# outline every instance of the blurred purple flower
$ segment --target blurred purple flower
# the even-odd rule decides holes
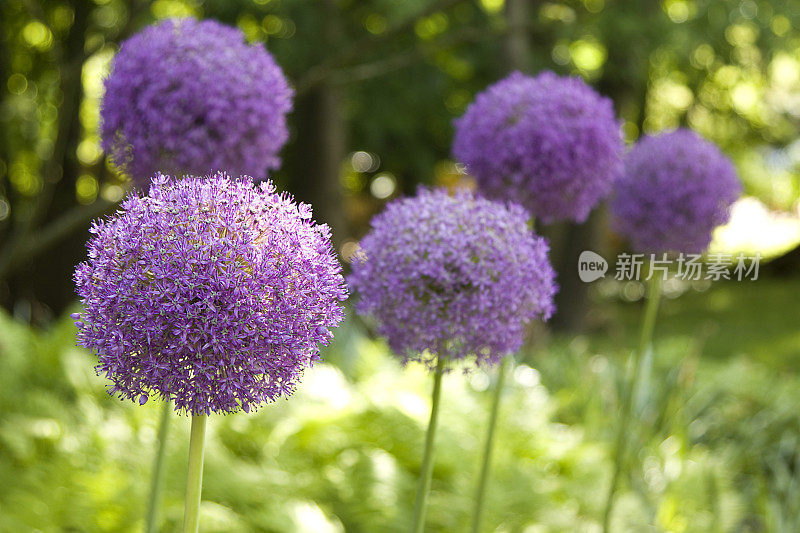
[[[523,341],[525,326],[531,320],[548,318],[553,310],[553,297],[556,290],[553,270],[549,263],[547,242],[528,229],[528,212],[515,204],[505,205],[477,197],[464,190],[451,197],[446,191],[420,189],[416,197],[396,200],[372,220],[372,229],[362,241],[360,251],[354,258],[349,282],[360,298],[355,309],[376,319],[379,333],[387,338],[391,349],[405,361],[416,360],[434,364],[437,356],[460,361],[474,356],[477,365],[494,365],[504,356],[517,350]]]
[[[247,177],[232,179],[220,172],[213,176],[176,180],[157,174],[147,195],[128,196],[115,216],[95,223],[90,230],[93,235],[88,244],[88,260],[77,267],[74,278],[84,309],[76,318],[79,344],[96,351],[100,359],[96,370],[114,382],[109,392],[144,404],[151,391],[174,401],[176,409],[195,414],[257,409],[261,404],[292,393],[305,368],[318,358],[318,343],[327,343],[344,314],[340,303],[347,294],[338,260],[332,251],[328,226],[313,223],[309,206],[295,203],[288,194],[277,195],[271,181],[255,185]]]
[[[621,175],[623,144],[619,125],[616,121],[612,101],[601,96],[579,78],[558,76],[551,72],[543,72],[534,78],[515,72],[477,95],[462,117],[456,120],[453,154],[476,179],[479,189],[490,198],[519,202],[535,217],[546,223],[566,219],[583,222],[595,205],[609,194],[614,182]]]
[[[156,172],[203,175],[216,171],[266,178],[268,170],[279,167],[278,153],[288,138],[286,115],[291,109],[293,93],[281,69],[263,45],[247,45],[241,31],[211,20],[171,19],[144,29],[122,43],[105,84],[105,95],[101,105],[101,131],[103,148],[110,152],[115,163],[130,173],[137,187],[146,187],[149,179]]]
[[[680,129],[669,133],[644,137],[636,143],[626,158],[626,172],[617,185],[611,204],[612,225],[615,230],[629,239],[634,249],[641,252],[670,252],[699,253],[704,251],[710,243],[713,229],[728,220],[731,206],[741,193],[742,188],[733,164],[714,144],[705,140],[691,130]]]

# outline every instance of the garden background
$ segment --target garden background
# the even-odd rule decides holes
[[[758,281],[669,284],[656,332],[656,341],[637,388],[631,440],[642,453],[631,459],[614,522],[617,531],[800,531],[800,319],[797,301],[800,290],[800,141],[800,1],[706,0],[633,1],[419,0],[194,0],[120,1],[3,0],[0,4],[0,363],[0,531],[140,531],[160,412],[154,401],[141,408],[111,398],[93,370],[94,356],[75,346],[73,267],[82,258],[90,219],[112,211],[125,191],[126,179],[107,162],[98,139],[98,104],[109,63],[121,40],[153,21],[174,16],[208,17],[240,27],[250,41],[265,41],[297,91],[282,168],[273,175],[279,187],[314,205],[316,217],[332,225],[337,248],[346,261],[384,202],[426,184],[452,186],[468,180],[450,158],[453,123],[476,93],[514,69],[580,75],[615,103],[627,142],[664,129],[687,125],[721,146],[736,162],[747,196],[735,206],[730,224],[718,231],[711,250],[764,255]],[[362,322],[349,316],[318,365],[307,373],[294,401],[268,405],[255,414],[211,418],[203,509],[203,531],[405,531],[409,523],[428,409],[429,382],[420,368],[402,369]],[[591,248],[610,258],[622,248],[599,209],[586,224],[548,227],[559,277],[558,314],[547,329],[536,328],[508,384],[501,415],[485,525],[487,531],[597,531],[611,468],[613,439],[627,358],[635,343],[644,289],[639,282],[578,282],[577,253]],[[430,531],[454,532],[467,529],[489,399],[490,374],[447,375],[428,521]],[[161,527],[176,531],[181,520],[189,418],[174,416]]]

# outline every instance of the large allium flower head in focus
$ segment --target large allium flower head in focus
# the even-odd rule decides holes
[[[249,177],[231,179],[224,174],[179,180],[156,175],[147,195],[128,196],[115,216],[92,226],[87,261],[78,266],[74,277],[84,310],[75,316],[79,344],[97,352],[100,361],[95,370],[112,380],[111,394],[145,403],[151,391],[174,401],[176,409],[196,414],[256,409],[261,404],[292,393],[305,368],[318,358],[318,345],[328,343],[333,328],[344,318],[340,302],[347,297],[340,265],[332,251],[328,226],[313,223],[309,206],[294,203],[288,195],[275,193],[271,181],[254,185]]]
[[[601,96],[579,78],[558,76],[551,72],[543,72],[534,78],[515,72],[479,93],[462,118],[455,120],[454,157],[465,165],[483,193],[491,198],[519,202],[535,217],[546,223],[561,220],[584,221],[595,205],[609,194],[614,182],[621,174],[623,145],[620,128],[616,120],[612,102]]]
[[[135,185],[146,188],[149,180],[156,172],[203,175],[215,170],[262,178],[281,163],[278,154],[288,137],[286,114],[291,110],[293,93],[281,69],[262,44],[248,46],[241,31],[210,20],[171,19],[144,29],[124,42],[113,61],[101,107],[102,144],[116,163],[132,176]]]
[[[504,356],[517,350],[523,341],[525,326],[531,320],[548,318],[553,310],[553,297],[556,290],[553,270],[549,263],[547,242],[528,229],[529,214],[517,204],[506,205],[477,197],[463,190],[450,197],[446,191],[421,189],[415,197],[396,200],[373,219],[371,229],[361,242],[359,253],[354,257],[349,282],[359,298],[356,309],[376,320],[378,332],[387,338],[391,348],[404,361],[419,360],[433,365],[437,356],[453,361],[474,358],[478,365],[495,364]]]
[[[705,140],[691,130],[680,129],[669,133],[645,137],[638,141],[627,156],[624,176],[618,183],[611,204],[612,225],[616,231],[628,238],[634,249],[641,252],[672,252],[699,253],[704,251],[710,243],[713,229],[729,220],[731,204],[740,196],[742,189],[732,162],[712,143]]]

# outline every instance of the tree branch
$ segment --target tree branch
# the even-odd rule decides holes
[[[455,32],[451,32],[433,40],[420,42],[412,49],[394,55],[387,58],[356,65],[338,70],[331,73],[335,81],[342,83],[361,81],[381,76],[398,69],[410,66],[423,57],[425,53],[433,49],[438,49],[455,46],[466,43],[473,43],[504,36],[513,30],[521,26],[530,31],[536,28],[531,24],[518,24],[501,26],[489,30],[477,27],[467,27]]]
[[[338,68],[346,64],[367,49],[390,39],[400,33],[412,28],[417,21],[434,13],[448,8],[463,0],[439,0],[434,2],[412,15],[392,26],[379,35],[368,34],[352,43],[337,54],[330,57],[308,70],[307,74],[298,80],[295,87],[296,94],[300,95],[305,93],[327,78]]]
[[[62,239],[83,228],[89,222],[111,210],[118,203],[100,199],[89,205],[75,207],[65,213],[42,229],[33,233],[23,242],[17,245],[14,249],[0,257],[0,279],[4,279],[17,268],[30,259],[45,251]]]

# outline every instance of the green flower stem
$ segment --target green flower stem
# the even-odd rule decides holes
[[[479,533],[482,519],[487,482],[489,475],[495,430],[497,422],[503,389],[506,375],[513,365],[512,356],[506,356],[499,367],[492,403],[482,462],[475,499],[475,505],[472,526],[472,533]]]
[[[638,380],[639,368],[644,354],[651,345],[655,323],[661,292],[661,277],[653,275],[649,282],[649,294],[644,317],[638,349],[634,351],[630,378],[625,389],[623,401],[621,407],[621,416],[616,437],[615,449],[614,468],[603,517],[603,533],[609,533],[610,520],[614,504],[620,476],[622,472],[626,452],[625,445],[631,418],[634,388]]]
[[[158,430],[158,447],[153,467],[150,494],[148,502],[145,529],[146,533],[155,533],[158,528],[158,510],[163,488],[165,455],[166,445],[169,429],[170,416],[172,412],[171,402],[168,400],[164,402]]]
[[[433,467],[434,441],[438,417],[438,411],[442,379],[444,372],[444,359],[438,356],[434,376],[434,383],[430,418],[427,430],[423,459],[415,503],[412,532],[417,533],[423,533],[424,527],[427,499],[430,487]]]
[[[186,498],[184,518],[183,533],[197,533],[199,524],[199,509],[201,500],[203,461],[207,415],[192,415],[188,469]]]

